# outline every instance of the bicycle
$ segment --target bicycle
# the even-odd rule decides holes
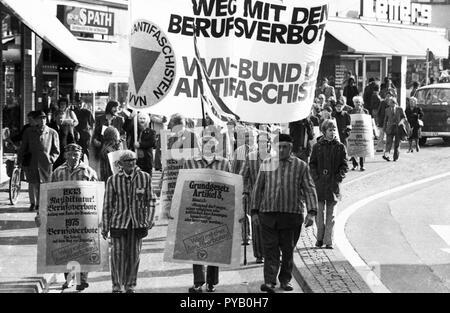
[[[24,174],[22,169],[18,166],[17,159],[17,154],[11,154],[5,154],[6,164],[8,177],[10,177],[9,184],[9,198],[11,205],[15,205],[17,203],[19,195],[21,191],[21,183],[24,177],[23,176]]]

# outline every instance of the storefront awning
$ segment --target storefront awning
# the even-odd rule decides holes
[[[352,52],[369,55],[379,54],[399,56],[407,56],[413,58],[425,58],[427,49],[431,50],[436,57],[441,58],[448,58],[450,41],[445,38],[445,33],[424,27],[414,27],[400,26],[389,24],[384,25],[376,24],[364,23],[364,21],[334,20],[328,21],[327,28],[327,32],[347,46]]]
[[[130,54],[128,46],[126,46],[126,49],[121,49],[117,43],[100,42],[88,41],[81,41],[80,39],[80,43],[86,51],[93,51],[102,57],[99,64],[102,68],[106,68],[111,70],[110,81],[112,83],[128,83],[129,74],[130,70]]]
[[[395,53],[390,47],[386,45],[376,37],[371,34],[360,24],[352,22],[345,22],[328,20],[327,25],[327,32],[348,47],[351,52],[363,54],[382,54],[391,55]]]
[[[48,1],[38,0],[0,0],[3,5],[7,8],[19,19],[38,36],[63,54],[77,65],[74,75],[74,89],[78,92],[108,91],[109,79],[112,74],[110,68],[102,66],[104,56],[96,52],[96,50],[87,50],[56,17],[52,12],[55,11],[55,6]]]

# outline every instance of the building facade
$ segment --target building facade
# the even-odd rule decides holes
[[[389,77],[400,92],[399,101],[403,107],[406,103],[406,98],[413,82],[417,81],[422,85],[426,83],[427,64],[427,50],[431,51],[428,55],[430,59],[428,71],[430,78],[437,81],[441,73],[448,65],[449,52],[448,29],[449,18],[440,18],[440,8],[429,2],[404,0],[400,1],[386,0],[335,0],[330,2],[329,20],[322,63],[319,76],[331,78],[332,83],[338,90],[342,90],[344,84],[349,75],[353,75],[357,79],[358,89],[362,91],[370,78],[377,78],[383,81],[385,77]],[[440,6],[450,7],[440,1]]]

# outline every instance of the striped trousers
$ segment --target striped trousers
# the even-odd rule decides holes
[[[111,254],[111,274],[113,286],[113,290],[124,286],[126,290],[133,289],[136,285],[140,259],[140,254],[142,246],[142,239],[138,239],[135,233],[135,229],[132,229],[130,224],[125,235],[115,238],[111,238],[112,245]]]

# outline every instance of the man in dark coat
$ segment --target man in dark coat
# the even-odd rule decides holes
[[[351,107],[354,108],[353,99],[355,96],[359,95],[359,91],[355,83],[355,79],[352,75],[348,80],[348,85],[344,87],[343,94],[346,98],[346,104]]]
[[[307,163],[309,162],[309,158],[311,154],[312,149],[311,142],[314,138],[314,127],[313,123],[309,117],[298,121],[289,123],[289,133],[293,140],[293,146],[292,153],[300,159]]]
[[[336,105],[335,110],[332,114],[332,115],[336,120],[337,128],[339,135],[340,140],[346,147],[347,145],[347,138],[349,137],[351,129],[351,118],[348,112],[344,111],[343,108],[343,101],[339,101]]]
[[[21,146],[18,153],[18,163],[24,168],[29,185],[30,207],[30,211],[39,209],[39,191],[41,183],[49,182],[52,174],[53,164],[57,159],[60,153],[59,137],[56,131],[46,126],[47,116],[43,111],[35,111],[33,115],[35,126],[27,128],[24,132]]]

